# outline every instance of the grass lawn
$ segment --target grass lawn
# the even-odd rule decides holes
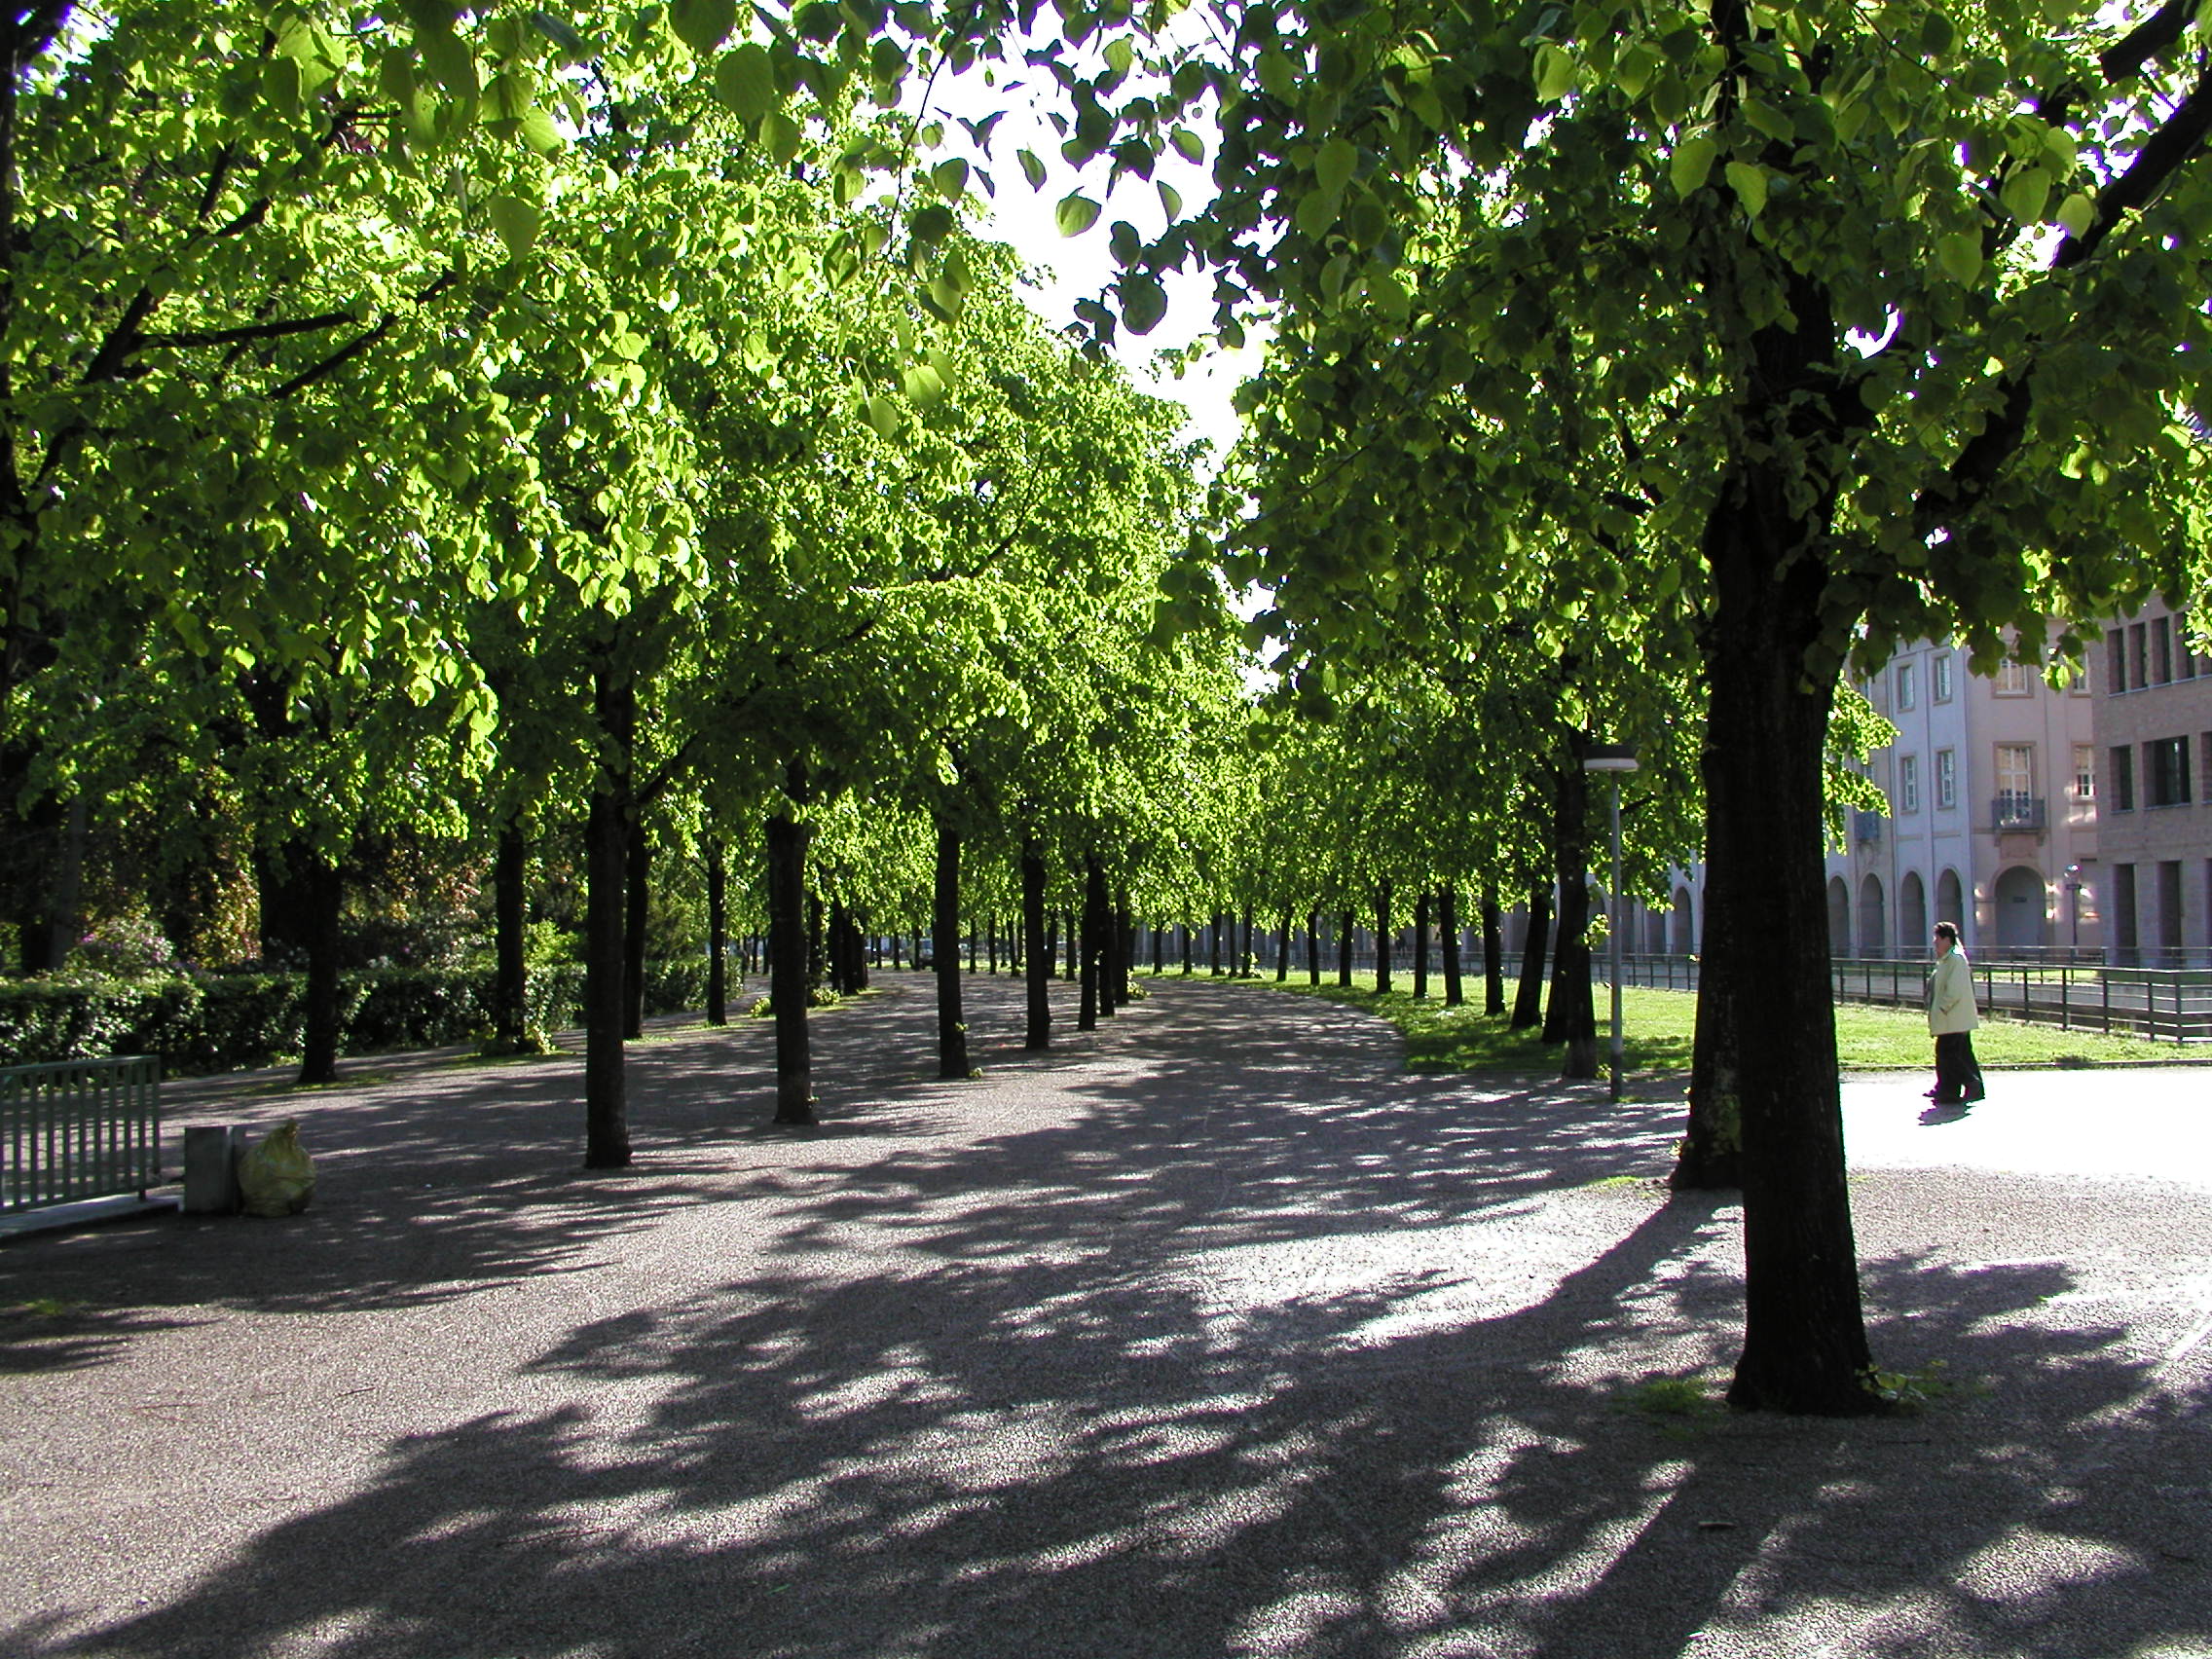
[[[1485,1017],[1476,1004],[1446,1010],[1438,994],[1420,1001],[1400,990],[1378,995],[1369,974],[1356,976],[1352,987],[1337,986],[1333,975],[1318,987],[1295,977],[1278,986],[1271,979],[1259,981],[1270,988],[1315,996],[1368,1011],[1397,1027],[1406,1037],[1408,1070],[1556,1073],[1560,1051],[1540,1042],[1533,1031],[1512,1031],[1503,1017]],[[1976,1055],[1984,1067],[2166,1061],[2181,1057],[2174,1047],[2140,1039],[1986,1019],[1974,1036]],[[1690,1066],[1696,998],[1693,993],[1631,987],[1624,991],[1624,1063],[1631,1072],[1686,1072]],[[1909,1010],[1844,1004],[1836,1006],[1839,1059],[1845,1071],[1890,1067],[1933,1069],[1933,1044],[1922,1014]],[[1597,986],[1602,1064],[1610,1033],[1608,992]],[[1482,981],[1472,978],[1467,989],[1479,1000]]]

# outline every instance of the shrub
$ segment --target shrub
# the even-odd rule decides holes
[[[92,975],[0,983],[0,1064],[26,1064],[131,1053],[160,1053],[172,1076],[266,1066],[301,1053],[305,1028],[305,975],[235,974],[182,977],[119,979]],[[491,1027],[493,976],[488,970],[379,968],[340,976],[340,1051],[349,1054],[466,1043]],[[580,1020],[585,972],[579,963],[535,966],[526,977],[525,1027],[541,1033],[574,1025]],[[703,959],[682,958],[646,963],[646,1014],[678,1012],[702,1006],[707,969]]]

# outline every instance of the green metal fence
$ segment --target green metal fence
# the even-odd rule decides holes
[[[2120,968],[2089,963],[1972,961],[1972,966],[1981,1014],[2068,1029],[2130,1032],[2176,1045],[2212,1042],[2212,970]],[[1901,959],[1832,959],[1830,976],[1836,1001],[1924,1008],[1929,961]],[[1699,965],[1695,957],[1641,955],[1625,959],[1625,982],[1695,991]],[[1602,979],[1605,964],[1594,958],[1593,973]]]
[[[122,1057],[0,1068],[0,1211],[11,1212],[144,1190],[162,1183],[158,1055]]]

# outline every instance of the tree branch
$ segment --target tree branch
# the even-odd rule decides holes
[[[230,346],[314,332],[355,323],[357,319],[349,313],[339,312],[313,316],[241,326],[224,330],[143,336],[138,343],[141,349],[172,349],[206,346]]]

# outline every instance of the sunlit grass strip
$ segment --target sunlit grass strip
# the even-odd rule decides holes
[[[1428,999],[1416,999],[1402,989],[1379,995],[1371,973],[1355,974],[1352,987],[1339,986],[1332,971],[1317,987],[1296,976],[1279,986],[1268,978],[1262,984],[1363,1009],[1388,1021],[1406,1037],[1408,1070],[1556,1073],[1561,1053],[1531,1030],[1512,1030],[1505,1017],[1480,1014],[1481,979],[1470,977],[1465,987],[1473,1002],[1455,1010],[1443,1006],[1440,978]],[[2141,1038],[2031,1025],[1987,1019],[1974,1037],[1977,1056],[1985,1067],[2167,1061],[2175,1051]],[[1686,1072],[1690,1066],[1696,1003],[1695,993],[1631,987],[1623,990],[1624,1063],[1632,1072]],[[1933,1048],[1923,1015],[1915,1010],[1840,1003],[1835,1009],[1839,1058],[1844,1069],[1932,1068]],[[1607,992],[1596,987],[1602,1056],[1609,1036]]]

